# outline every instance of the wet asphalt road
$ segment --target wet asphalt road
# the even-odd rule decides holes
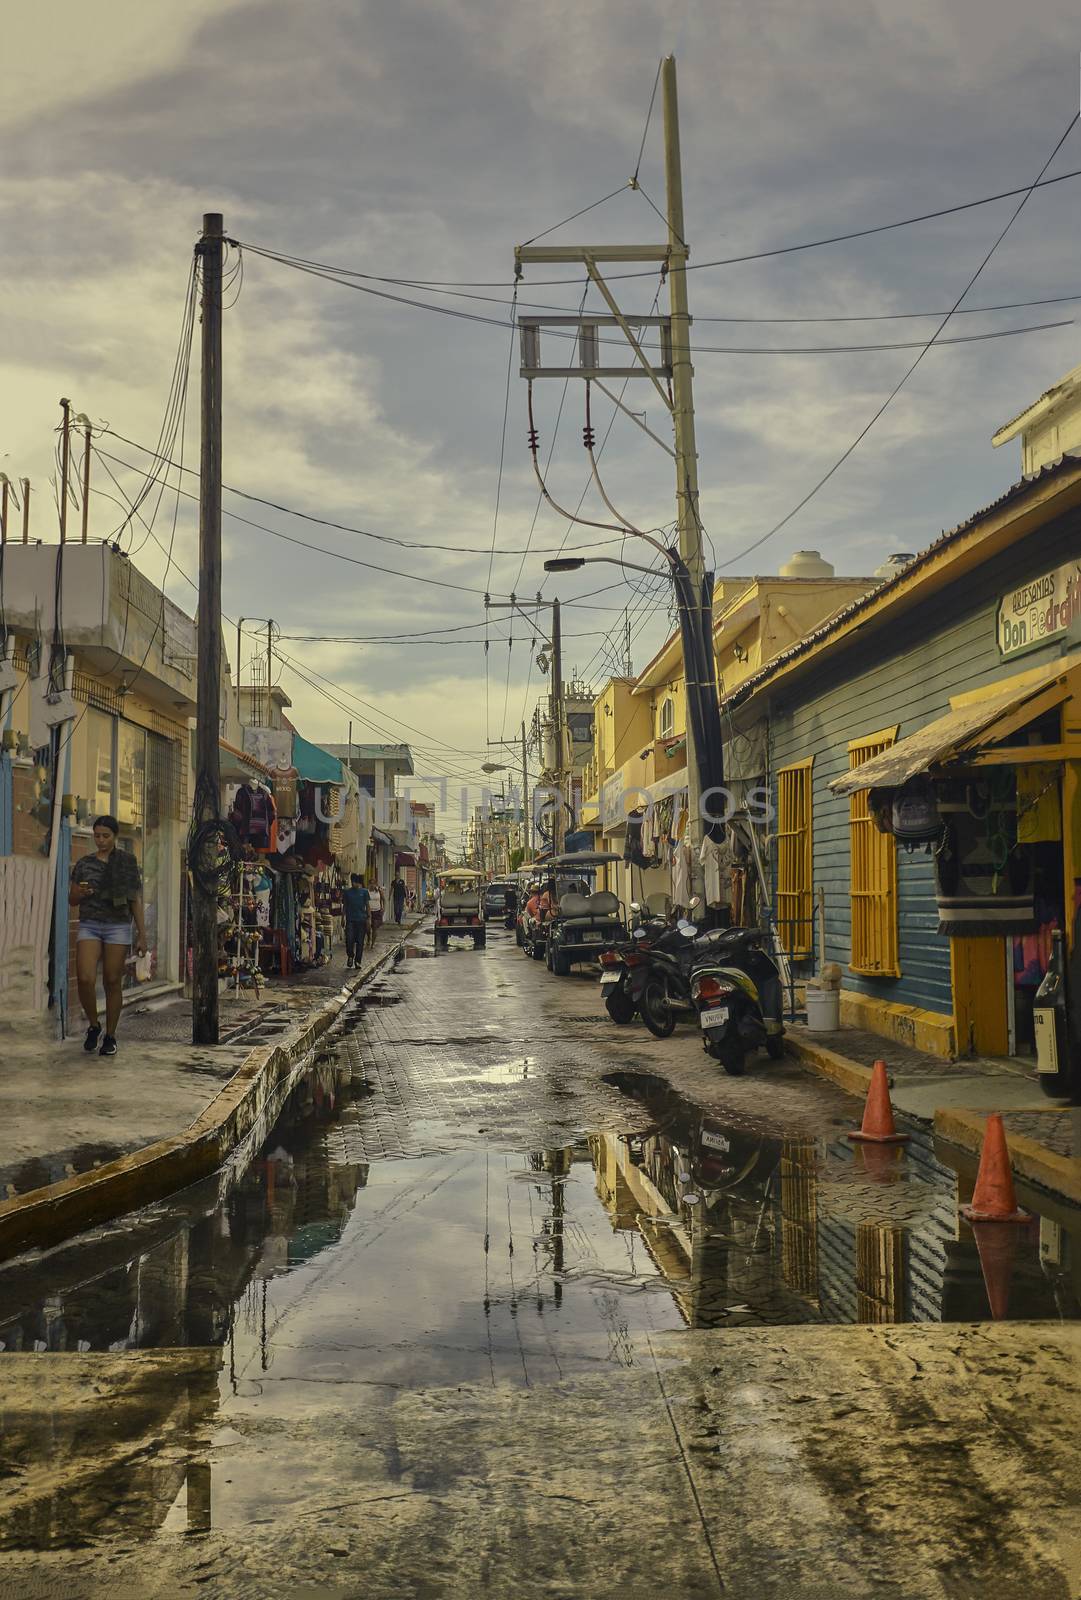
[[[39,1352],[56,1393],[9,1408],[8,1477],[0,1483],[0,1573],[38,1574],[41,1594],[279,1593],[259,1577],[259,1550],[272,1531],[277,1559],[318,1576],[310,1593],[435,1595],[477,1592],[468,1552],[451,1537],[428,1570],[411,1547],[410,1509],[462,1485],[463,1463],[425,1457],[425,1433],[445,1439],[441,1419],[471,1395],[488,1431],[518,1406],[515,1439],[559,1478],[566,1451],[589,1446],[564,1408],[565,1440],[551,1436],[551,1406],[567,1385],[587,1385],[597,1449],[637,1384],[653,1386],[635,1472],[656,1454],[671,1470],[672,1430],[656,1413],[670,1340],[688,1328],[725,1336],[805,1325],[937,1323],[988,1317],[988,1280],[978,1248],[957,1222],[957,1180],[918,1127],[906,1152],[856,1149],[844,1137],[861,1110],[847,1095],[796,1067],[759,1057],[745,1079],[726,1079],[688,1026],[667,1042],[606,1018],[594,977],[554,979],[493,925],[486,953],[462,945],[434,959],[428,934],[350,1010],[344,1029],[295,1089],[257,1159],[228,1183],[214,1182],[40,1263],[0,1276],[0,1336],[6,1353]],[[1078,1315],[1072,1270],[1048,1271],[1031,1229],[1010,1262],[1007,1316],[1061,1319]],[[685,1594],[721,1593],[711,1541],[666,1549],[662,1527],[658,1557],[684,1570]],[[488,1555],[520,1593],[594,1593],[590,1587],[546,1588],[525,1550]],[[334,1529],[357,1505],[368,1508],[365,1529],[334,1544]],[[325,1571],[363,1551],[363,1572],[333,1588]]]

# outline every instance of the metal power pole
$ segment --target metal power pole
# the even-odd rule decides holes
[[[695,633],[702,635],[701,595],[704,567],[698,507],[698,461],[696,447],[686,263],[686,243],[683,204],[675,56],[668,56],[662,62],[662,78],[667,212],[669,245],[674,255],[669,273],[672,385],[679,552],[689,572]],[[700,854],[704,834],[699,763],[691,717],[687,718],[688,823],[692,854],[691,872],[694,891],[704,900],[704,882]],[[695,668],[689,660],[684,663],[685,677],[689,679]],[[712,651],[712,638],[702,641],[707,659]]]
[[[201,464],[199,518],[198,666],[194,826],[218,819],[220,803],[219,724],[220,712],[222,385],[222,303],[223,215],[204,214],[202,238],[197,248],[201,259],[202,305],[201,422]],[[196,873],[192,881],[193,940],[193,1043],[217,1044],[219,1039],[217,902],[214,890],[203,887]]]
[[[273,726],[272,672],[273,655],[272,650],[272,632],[274,624],[271,618],[267,624],[267,709],[266,726],[269,728]]]
[[[555,781],[557,792],[557,806],[553,820],[553,853],[561,854],[565,847],[564,785],[565,781],[565,723],[564,690],[562,668],[560,602],[556,599],[552,603],[552,689],[550,704],[555,737]]]

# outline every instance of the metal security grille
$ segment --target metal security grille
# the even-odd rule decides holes
[[[73,680],[73,694],[75,699],[112,715],[121,716],[123,708],[123,699],[113,689],[97,680],[87,674],[76,671]]]
[[[880,833],[871,815],[868,790],[858,790],[850,798],[851,895],[852,933],[851,967],[854,971],[877,976],[899,976],[897,869],[896,843],[892,835]],[[849,745],[849,766],[853,770],[892,746],[896,740],[896,730],[876,734]]]
[[[180,744],[157,734],[148,732],[146,754],[146,816],[148,829],[158,828],[166,818],[180,820],[182,812]]]
[[[812,879],[813,863],[812,838],[812,760],[778,771],[777,870],[777,929],[783,948],[791,957],[805,957],[811,953],[813,912]]]

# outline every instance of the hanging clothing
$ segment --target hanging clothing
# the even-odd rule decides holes
[[[672,900],[675,906],[687,909],[691,896],[691,871],[690,850],[686,843],[682,841],[673,848],[671,873],[672,881]]]
[[[230,818],[242,841],[257,850],[270,850],[272,841],[271,832],[276,815],[274,801],[270,792],[261,786],[249,782],[240,786],[234,799]]]
[[[730,873],[727,848],[708,838],[703,839],[700,854],[704,875],[706,904],[711,907],[730,904]]]
[[[299,773],[294,766],[275,768],[272,773],[272,784],[273,796],[278,818],[293,819],[297,817],[299,808],[298,791]]]

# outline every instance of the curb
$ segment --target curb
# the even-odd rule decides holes
[[[785,1042],[801,1062],[822,1076],[832,1081],[854,1096],[865,1097],[872,1078],[871,1069],[826,1047],[794,1036],[786,1031]]]
[[[286,1041],[255,1048],[194,1121],[179,1134],[161,1139],[97,1168],[0,1202],[0,1263],[27,1250],[49,1248],[89,1228],[113,1220],[129,1211],[162,1199],[213,1173],[252,1129],[274,1092],[335,1022],[356,991],[397,960],[412,926],[371,966],[354,975]]]
[[[1008,1111],[1005,1116],[1008,1148],[1011,1168],[1016,1175],[1081,1206],[1081,1163],[1076,1158],[1059,1154],[1030,1136],[1010,1131]],[[935,1136],[978,1156],[981,1147],[988,1113],[970,1110],[945,1108],[934,1113]],[[1070,1114],[1069,1108],[1049,1108],[1040,1115],[1051,1117]]]

